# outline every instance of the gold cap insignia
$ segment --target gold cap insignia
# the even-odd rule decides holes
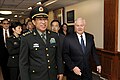
[[[44,8],[43,10],[43,7],[39,7],[39,11],[42,12],[43,12]]]

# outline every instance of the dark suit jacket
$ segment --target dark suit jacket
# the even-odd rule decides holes
[[[8,52],[5,46],[3,33],[3,28],[0,28],[0,65],[6,65],[8,60]],[[11,32],[13,31],[10,30],[10,36],[12,33]]]
[[[39,34],[35,28],[32,32],[28,32],[24,34],[23,35],[21,38],[20,54],[19,57],[19,64],[21,80],[57,80],[57,74],[62,73],[63,73],[63,68],[61,67],[62,65],[62,58],[59,46],[59,39],[58,34],[50,31],[46,31],[46,38],[47,36],[46,46]]]
[[[100,65],[100,63],[98,57],[96,53],[96,47],[95,49],[94,39],[93,35],[90,34],[85,32],[86,40],[86,49],[84,54],[83,52],[80,44],[76,33],[72,34],[69,35],[65,37],[63,51],[64,60],[68,68],[68,72],[67,74],[74,77],[76,76],[77,77],[72,70],[75,66],[78,66],[81,70],[81,71],[83,74],[85,70],[89,70],[86,72],[89,72],[90,68],[90,64],[89,60],[91,55],[93,55],[94,59],[96,63],[96,65]]]
[[[20,42],[20,37],[18,37],[18,38],[13,35],[12,36],[8,38],[6,44],[9,55],[7,66],[10,67],[18,67],[19,65],[19,56]]]

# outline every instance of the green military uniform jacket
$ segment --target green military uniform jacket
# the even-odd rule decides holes
[[[32,32],[28,32],[24,34],[23,35],[21,38],[21,44],[20,49],[19,62],[20,72],[21,80],[57,80],[57,74],[63,73],[63,68],[61,52],[59,47],[60,47],[58,35],[56,33],[46,30],[46,39],[47,37],[46,45],[43,41],[41,37],[35,28]]]

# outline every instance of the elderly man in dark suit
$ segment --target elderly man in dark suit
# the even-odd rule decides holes
[[[94,39],[93,35],[86,32],[85,31],[85,24],[86,26],[85,20],[81,18],[77,18],[75,22],[74,29],[75,27],[75,33],[73,34],[71,34],[65,37],[63,50],[64,60],[68,68],[67,79],[70,80],[92,80],[92,72],[89,60],[90,59],[90,55],[93,55],[95,61],[97,66],[97,70],[100,74],[101,72],[101,68],[100,63],[98,57],[96,53],[95,42],[94,44]]]
[[[63,68],[60,66],[64,65],[62,63],[62,57],[61,53],[60,48],[59,38],[57,33],[47,30],[48,24],[48,11],[45,7],[40,5],[32,9],[32,11],[30,13],[31,18],[34,25],[35,25],[35,29],[33,31],[25,32],[21,38],[20,54],[19,57],[19,64],[21,80],[58,80],[62,80],[63,74]]]
[[[9,23],[8,19],[4,19],[3,21],[2,19],[2,28],[0,28],[0,46],[1,44],[0,51],[1,51],[0,54],[0,63],[3,75],[4,80],[9,80],[8,70],[7,66],[8,56],[8,52],[6,46],[6,40],[12,33],[11,29],[10,28],[10,21]]]

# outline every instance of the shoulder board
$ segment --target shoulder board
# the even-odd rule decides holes
[[[21,34],[24,36],[25,36],[31,33],[29,30],[28,32]]]

